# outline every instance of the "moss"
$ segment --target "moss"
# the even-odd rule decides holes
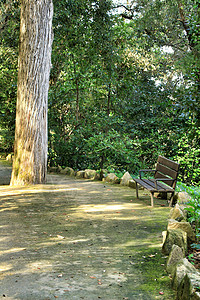
[[[160,251],[160,249],[155,249],[158,251],[147,249],[149,250],[143,251],[142,261],[141,262],[138,266],[138,272],[142,273],[144,277],[143,282],[139,287],[140,290],[147,291],[154,294],[156,296],[157,293],[157,297],[161,297],[160,292],[164,292],[163,293],[162,299],[174,299],[174,293],[171,287],[171,282],[167,273],[165,269],[166,262],[166,258],[164,257]],[[136,257],[136,261],[142,258]]]

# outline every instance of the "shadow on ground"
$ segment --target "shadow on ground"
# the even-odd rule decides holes
[[[129,188],[116,186],[106,185],[100,182],[93,182],[73,179],[57,175],[48,175],[48,184],[21,188],[5,186],[0,187],[0,287],[0,299],[21,299],[25,300],[38,299],[103,299],[107,300],[128,299],[144,300],[155,299],[174,299],[170,285],[170,281],[165,271],[165,259],[161,253],[162,232],[166,227],[166,222],[169,212],[169,207],[161,207],[157,200],[155,208],[150,208],[150,197],[143,193],[141,201],[135,201],[135,191]]]
[[[0,185],[9,185],[10,181],[12,168],[10,163],[9,163],[5,161],[0,160]]]

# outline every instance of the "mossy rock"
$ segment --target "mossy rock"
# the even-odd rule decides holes
[[[168,229],[167,231],[163,232],[164,239],[162,249],[162,251],[165,255],[169,255],[171,251],[174,244],[180,247],[183,250],[184,256],[187,251],[187,233],[179,229]]]
[[[73,169],[69,167],[64,168],[66,169],[61,170],[61,172],[60,173],[65,175],[74,176],[75,176],[75,173]]]
[[[92,179],[92,180],[96,179],[97,172],[95,170],[87,169],[86,169],[84,173],[84,178],[87,179]]]
[[[83,171],[77,171],[76,174],[76,178],[84,178],[85,172],[86,171],[81,170]]]

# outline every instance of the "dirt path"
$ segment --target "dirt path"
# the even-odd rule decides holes
[[[28,188],[12,188],[8,186],[0,186],[0,299],[46,300],[55,299],[76,299],[95,300],[100,299],[109,300],[126,299],[145,300],[164,299],[169,300],[174,298],[170,285],[170,281],[165,271],[165,259],[160,251],[162,239],[161,233],[166,227],[166,222],[169,212],[169,208],[160,206],[158,202],[154,209],[150,207],[150,198],[144,194],[141,201],[135,201],[135,191],[129,188],[116,186],[106,185],[100,182],[93,182],[73,179],[57,175],[48,175],[48,185],[32,186]]]

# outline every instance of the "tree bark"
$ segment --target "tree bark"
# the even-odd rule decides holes
[[[21,7],[20,37],[19,48],[19,62],[17,99],[16,116],[15,142],[14,149],[14,160],[11,181],[11,185],[19,185],[43,183],[46,181],[47,163],[47,117],[48,99],[49,79],[51,60],[51,53],[53,37],[52,28],[53,6],[52,0],[21,0]]]

